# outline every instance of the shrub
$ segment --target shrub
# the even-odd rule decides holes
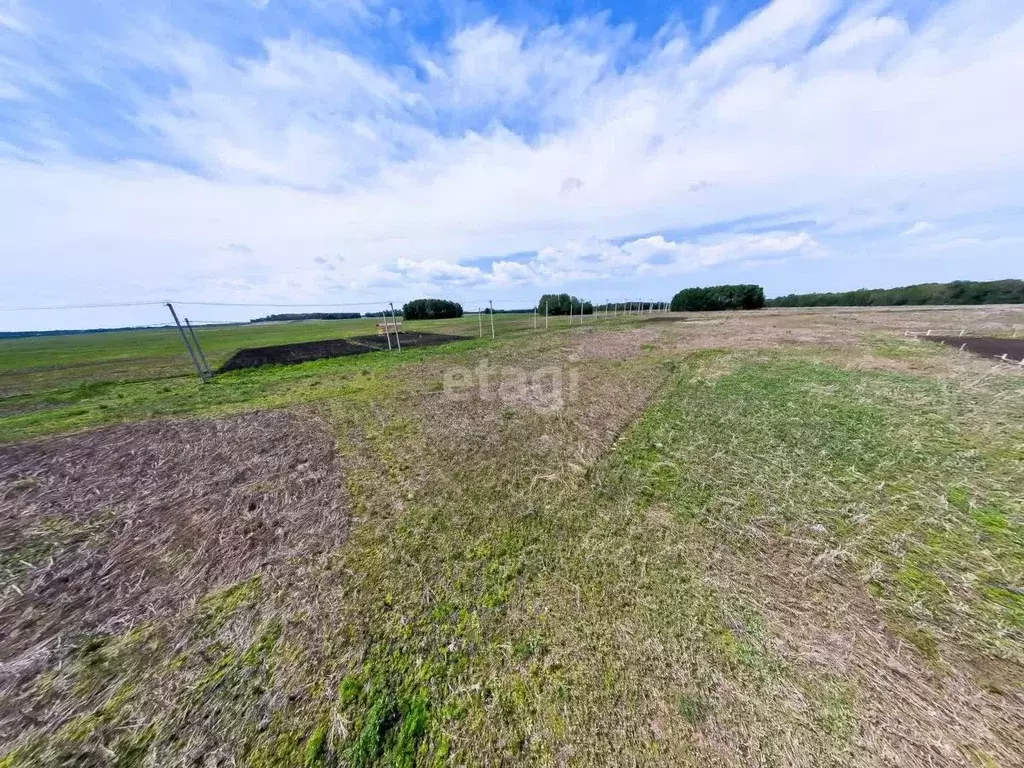
[[[541,297],[537,306],[537,310],[540,315],[544,315],[547,306],[547,315],[556,315],[581,314],[581,306],[583,314],[593,314],[594,309],[591,302],[582,300],[566,293],[559,294],[546,294]]]
[[[765,304],[764,292],[761,286],[750,284],[738,284],[684,289],[673,297],[670,308],[674,311],[709,311],[735,309],[761,309]]]
[[[459,303],[440,299],[418,299],[406,303],[402,309],[402,316],[407,320],[458,318],[463,316],[463,308]]]

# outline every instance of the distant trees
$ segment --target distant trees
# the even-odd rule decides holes
[[[655,312],[660,311],[663,307],[663,302],[625,301],[627,302],[612,302],[599,304],[594,306],[594,312],[619,312],[634,311],[642,313]]]
[[[559,294],[546,294],[541,297],[537,306],[538,314],[543,315],[547,306],[547,315],[567,315],[571,313],[576,315],[583,314],[593,314],[594,309],[591,302],[582,300],[566,293]]]
[[[354,319],[362,317],[359,312],[316,312],[312,313],[291,313],[273,314],[250,320],[251,323],[260,322],[274,322],[308,320],[333,320]]]
[[[962,281],[918,284],[888,289],[862,289],[844,292],[826,293],[792,294],[768,300],[767,306],[776,307],[865,306],[934,305],[1011,304],[1024,303],[1024,281],[1015,279],[984,282]]]
[[[437,299],[415,299],[403,305],[402,312],[404,319],[409,320],[453,318],[463,317],[463,309],[460,303],[447,300]]]
[[[765,305],[764,293],[761,286],[750,284],[737,284],[683,289],[673,297],[671,304],[672,311],[706,311],[740,309],[759,309]]]

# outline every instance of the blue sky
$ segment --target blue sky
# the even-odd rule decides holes
[[[206,2],[0,0],[0,307],[171,299],[241,304],[401,302],[424,294],[505,306],[530,304],[542,291],[570,291],[592,299],[665,299],[684,286],[740,281],[762,283],[770,295],[938,280],[1021,277],[1024,272],[1024,5],[1017,0],[865,0],[718,0],[677,3],[632,2],[380,3],[370,0],[213,0]],[[0,313],[0,329],[113,325],[166,320],[158,308]],[[190,312],[212,320],[253,315],[246,307],[221,307]]]

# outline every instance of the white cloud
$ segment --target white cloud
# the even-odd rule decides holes
[[[22,66],[4,79],[6,93],[31,93],[28,72],[46,79],[59,99],[69,70],[131,102],[127,114],[149,143],[146,163],[78,156],[50,113],[34,115],[32,147],[0,132],[0,245],[5,271],[0,304],[31,291],[55,299],[83,294],[130,299],[177,290],[213,298],[235,279],[263,299],[358,297],[379,287],[395,294],[432,286],[452,291],[600,280],[642,281],[661,290],[660,277],[827,252],[854,273],[862,252],[853,238],[884,228],[891,235],[875,249],[909,254],[927,243],[891,236],[894,230],[919,235],[952,219],[978,221],[1024,205],[1024,102],[1006,95],[1024,89],[1024,5],[998,0],[981,15],[969,0],[943,3],[934,14],[910,26],[896,3],[843,6],[836,0],[777,0],[695,52],[681,27],[669,26],[651,43],[600,16],[540,29],[488,21],[460,28],[442,44],[415,44],[416,70],[381,64],[303,31],[265,41],[260,54],[241,58],[158,23],[114,40],[83,34],[50,69],[38,67],[2,36],[24,34],[0,29],[0,55],[15,55]],[[172,78],[167,89],[141,90],[125,80],[133,66],[155,67]],[[722,222],[785,216],[805,223],[754,235]],[[463,263],[483,257],[535,251],[536,259],[497,260],[486,270]],[[312,259],[335,252],[341,256],[330,280]],[[993,236],[1019,235],[1015,216],[1003,216]],[[701,237],[636,234],[690,229],[722,232]],[[983,257],[986,238],[960,245]],[[243,242],[249,253],[224,249]]]
[[[6,28],[14,32],[25,33],[28,31],[28,26],[21,3],[16,0],[0,0],[0,28]]]
[[[559,277],[580,269],[587,271],[592,279],[620,278],[634,271],[644,275],[670,276],[683,274],[731,262],[743,262],[794,254],[810,255],[821,247],[807,232],[772,232],[763,234],[734,234],[714,237],[701,241],[671,240],[659,235],[629,240],[617,246],[607,242],[570,243],[563,247],[546,249],[537,256],[547,277]]]
[[[704,41],[711,36],[715,31],[720,13],[720,7],[716,5],[709,5],[704,11],[698,37]]]
[[[901,233],[904,236],[912,236],[924,234],[930,232],[935,229],[935,226],[929,222],[923,221],[917,221],[912,225]]]

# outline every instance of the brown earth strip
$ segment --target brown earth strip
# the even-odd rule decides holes
[[[328,358],[362,354],[389,349],[389,337],[369,335],[342,339],[334,339],[243,349],[236,352],[220,367],[219,372],[270,365],[295,364]],[[431,346],[459,340],[465,337],[442,334],[420,333],[403,333],[390,336],[390,344],[405,347]]]
[[[1024,339],[960,336],[922,336],[927,340],[965,349],[970,352],[986,357],[1001,357],[1005,354],[1010,361],[1017,362],[1024,360]]]

